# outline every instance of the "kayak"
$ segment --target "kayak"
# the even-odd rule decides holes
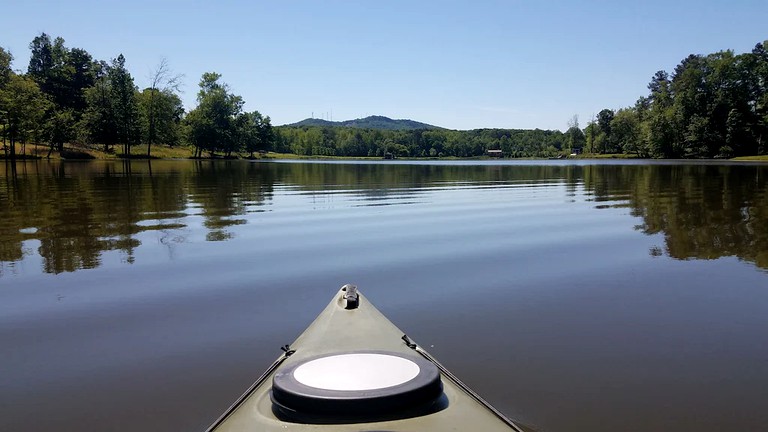
[[[393,324],[358,291],[356,286],[349,284],[343,287],[309,327],[292,344],[282,347],[283,353],[233,405],[208,428],[208,432],[280,431],[359,431],[363,430],[392,431],[438,431],[461,430],[496,431],[524,431],[470,389]]]

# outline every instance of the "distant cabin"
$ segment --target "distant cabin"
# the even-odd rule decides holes
[[[498,150],[492,149],[491,150],[487,150],[487,155],[490,157],[502,158],[503,157],[503,153],[502,150]]]

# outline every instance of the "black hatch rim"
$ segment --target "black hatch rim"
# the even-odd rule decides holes
[[[344,417],[377,416],[387,415],[403,410],[432,405],[441,398],[443,389],[439,370],[434,364],[423,357],[394,352],[378,350],[356,350],[328,353],[308,358],[281,369],[275,373],[270,394],[274,407],[282,414],[290,417],[299,415]],[[297,368],[314,360],[347,354],[379,354],[403,358],[416,364],[419,368],[417,375],[404,383],[382,388],[361,390],[333,390],[311,387],[300,382],[293,375]]]

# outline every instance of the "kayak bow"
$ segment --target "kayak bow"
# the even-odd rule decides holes
[[[344,286],[325,309],[292,345],[283,347],[284,354],[209,428],[208,432],[281,431],[323,431],[396,430],[401,431],[450,430],[514,431],[521,432],[520,428],[472,391],[425,351],[406,336],[360,294],[355,285]]]

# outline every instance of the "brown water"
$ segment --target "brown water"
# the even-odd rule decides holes
[[[768,430],[768,165],[525,162],[515,163],[280,163],[157,161],[153,162],[21,163],[0,168],[0,431],[203,431],[315,317],[341,284],[355,282],[388,317],[503,412],[541,431]]]

